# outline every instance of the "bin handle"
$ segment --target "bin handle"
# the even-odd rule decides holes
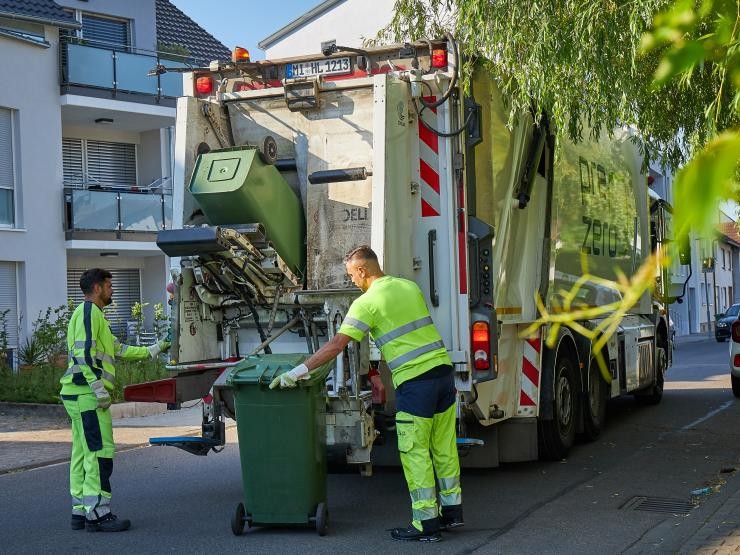
[[[280,369],[279,365],[273,372],[272,377],[270,378],[268,382],[263,382],[262,379],[266,373],[267,373],[270,368],[269,367],[264,369],[260,376],[257,382],[261,385],[267,385],[273,381],[277,373]]]

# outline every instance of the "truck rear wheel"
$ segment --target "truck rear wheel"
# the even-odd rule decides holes
[[[540,420],[538,424],[539,448],[540,459],[548,460],[560,460],[566,457],[574,442],[576,417],[578,413],[578,400],[577,385],[574,362],[567,356],[561,356],[556,363],[554,373],[554,381],[553,418],[549,420]]]
[[[602,377],[597,361],[592,358],[589,365],[588,385],[586,393],[586,401],[584,404],[584,425],[583,438],[588,441],[593,441],[598,438],[604,425],[606,414],[606,407],[608,396],[608,385]]]
[[[647,405],[653,405],[658,404],[662,400],[664,385],[664,376],[667,364],[666,350],[662,347],[657,347],[656,352],[655,383],[650,387],[635,394],[635,398],[639,403]]]

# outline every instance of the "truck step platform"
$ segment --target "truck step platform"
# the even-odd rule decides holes
[[[212,448],[222,445],[218,440],[212,438],[208,438],[192,436],[173,436],[171,437],[156,437],[148,439],[150,444],[156,446],[173,446],[184,450],[192,454],[203,456],[207,455]]]
[[[462,438],[458,437],[456,441],[459,448],[460,447],[483,446],[486,444],[483,440],[474,438]]]

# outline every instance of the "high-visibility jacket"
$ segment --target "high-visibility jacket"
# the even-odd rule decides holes
[[[373,281],[368,290],[352,303],[338,332],[360,341],[368,331],[392,372],[392,380],[395,388],[404,382],[440,365],[452,365],[440,334],[435,327],[420,289],[413,281],[386,275]]]
[[[91,393],[89,384],[96,380],[101,379],[107,390],[112,392],[115,380],[114,358],[135,359],[150,358],[148,347],[129,346],[121,343],[112,333],[102,310],[92,302],[86,300],[75,309],[68,325],[67,342],[69,358],[67,371],[60,380],[62,395],[71,395]]]

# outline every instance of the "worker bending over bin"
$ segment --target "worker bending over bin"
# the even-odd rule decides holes
[[[59,381],[62,385],[60,395],[72,424],[72,448],[70,464],[70,491],[72,499],[71,529],[76,530],[86,529],[90,532],[115,532],[128,530],[130,523],[129,519],[118,519],[110,510],[111,491],[110,480],[113,467],[114,446],[110,408],[115,379],[114,358],[136,359],[156,358],[159,353],[168,349],[171,343],[163,340],[148,347],[129,346],[121,343],[113,336],[102,309],[113,301],[112,273],[99,268],[85,270],[80,279],[80,286],[85,300],[73,312],[68,326],[67,341],[69,356],[68,369]]]
[[[345,255],[346,270],[352,281],[363,293],[350,307],[337,334],[304,363],[274,379],[270,387],[295,387],[298,380],[307,379],[311,371],[338,356],[351,340],[359,341],[369,332],[391,370],[397,403],[396,426],[400,456],[412,502],[412,524],[407,528],[393,528],[390,535],[396,540],[437,542],[441,540],[440,531],[463,526],[459,463],[456,446],[456,430],[455,387],[451,362],[440,335],[433,323],[421,291],[415,282],[383,274],[377,256],[369,246],[360,246]],[[437,503],[437,493],[441,507]]]

